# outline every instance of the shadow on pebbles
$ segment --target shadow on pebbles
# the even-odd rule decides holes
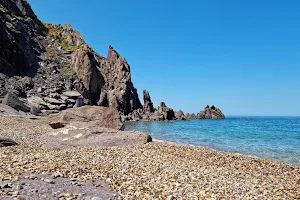
[[[98,180],[82,180],[74,178],[68,178],[56,177],[46,174],[29,173],[31,174],[24,174],[18,177],[18,179],[7,181],[0,182],[0,186],[1,192],[0,199],[3,200],[57,200],[70,200],[74,199],[85,200],[113,200],[122,199],[116,192],[111,189],[104,181]]]

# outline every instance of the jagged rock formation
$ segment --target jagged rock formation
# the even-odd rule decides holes
[[[69,22],[65,26],[49,24],[45,24],[39,21],[26,0],[0,0],[0,104],[6,94],[17,95],[8,102],[12,106],[19,105],[21,101],[25,108],[19,111],[10,109],[5,105],[0,106],[0,113],[15,113],[24,114],[24,110],[36,115],[41,113],[45,115],[58,112],[69,108],[80,107],[86,105],[93,105],[104,106],[114,108],[123,116],[123,120],[142,120],[151,121],[174,120],[182,120],[192,118],[189,116],[185,117],[182,111],[175,113],[173,109],[168,107],[162,102],[157,110],[154,107],[149,92],[145,90],[143,93],[144,105],[140,102],[137,91],[132,82],[130,66],[125,58],[122,58],[120,54],[109,45],[106,58],[96,53],[84,40],[81,34],[77,31],[73,29]],[[198,114],[198,118],[222,118],[224,116],[220,110],[212,107]],[[4,103],[7,103],[7,99],[4,99]]]
[[[96,105],[107,106],[115,108],[121,113],[126,115],[137,109],[141,109],[142,105],[139,100],[137,92],[131,81],[130,67],[126,60],[122,57],[109,45],[107,59],[101,56],[95,52],[87,45],[79,32],[73,29],[69,23],[62,27],[61,25],[44,24],[39,21],[31,9],[29,4],[24,0],[0,0],[0,13],[1,17],[0,22],[0,46],[2,51],[0,53],[0,100],[9,92],[13,93],[23,100],[32,97],[37,97],[42,98],[41,110],[62,110],[76,106],[91,105]],[[76,90],[82,95],[78,100],[71,99],[66,97],[62,92]]]
[[[154,111],[153,103],[152,103],[150,95],[148,91],[144,90],[143,91],[143,96],[144,104],[143,108],[144,112],[146,112],[153,113]]]
[[[180,111],[175,112],[175,116],[176,120],[186,120],[186,117],[182,110],[178,110]]]
[[[193,113],[191,114],[189,113],[186,114],[186,119],[189,120],[197,119],[197,116]]]
[[[208,105],[205,108],[205,110],[201,111],[197,114],[197,119],[224,119],[225,117],[225,116],[219,108],[216,108],[213,104],[210,108]]]

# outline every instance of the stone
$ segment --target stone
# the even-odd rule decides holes
[[[0,189],[3,189],[12,188],[12,184],[11,183],[6,181],[2,181],[1,183],[0,181]]]
[[[149,135],[141,132],[135,131],[121,131],[119,130],[100,127],[97,123],[97,120],[92,122],[81,122],[73,123],[63,128],[45,134],[41,136],[41,140],[45,142],[44,147],[49,150],[60,149],[65,149],[75,147],[95,147],[126,146],[131,145],[144,144],[152,141],[152,137]]]
[[[54,181],[50,179],[44,179],[43,181],[50,184],[54,184]]]
[[[7,93],[4,98],[2,102],[2,104],[9,106],[13,108],[18,111],[29,112],[30,110],[31,109],[27,106],[21,101],[19,99],[15,94],[11,93]]]
[[[62,94],[70,98],[75,98],[75,99],[80,96],[82,95],[78,92],[76,91],[67,91]]]
[[[104,92],[100,94],[100,98],[98,102],[97,103],[98,106],[103,106],[107,107],[108,106],[108,102],[107,93]]]
[[[105,200],[103,198],[99,197],[92,197],[91,200]]]
[[[52,104],[58,105],[63,104],[65,103],[62,101],[60,101],[54,98],[45,97],[44,100],[49,103]]]
[[[111,108],[95,106],[82,106],[84,107],[80,107],[68,109],[61,112],[59,116],[55,116],[52,121],[49,125],[53,128],[62,127],[73,122],[84,122],[97,121],[97,124],[102,127],[115,129],[119,130],[124,129],[124,125],[121,121],[121,118],[116,109]]]
[[[2,104],[0,104],[0,114],[3,115],[20,115],[20,113],[16,110],[9,106]]]
[[[0,147],[14,146],[18,145],[17,142],[16,142],[13,140],[8,138],[0,137]]]
[[[78,98],[76,101],[74,108],[75,107],[81,107],[85,105],[85,104],[82,98]]]
[[[31,106],[30,104],[30,112],[32,115],[36,115],[36,116],[40,114],[41,113],[41,109],[40,109],[39,105],[35,104],[37,105],[32,104]]]

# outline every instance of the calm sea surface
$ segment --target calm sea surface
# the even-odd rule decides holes
[[[295,164],[300,164],[300,117],[229,117],[224,120],[199,120],[183,121],[161,122],[127,122],[125,130],[137,130],[150,133],[154,139],[206,147],[217,150],[226,151],[275,160],[277,161]]]

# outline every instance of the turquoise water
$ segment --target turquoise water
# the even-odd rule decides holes
[[[287,163],[300,164],[300,117],[229,117],[224,120],[200,120],[182,121],[160,122],[127,122],[125,130],[137,130],[150,133],[154,139],[200,146],[222,151],[226,151],[264,158]]]

